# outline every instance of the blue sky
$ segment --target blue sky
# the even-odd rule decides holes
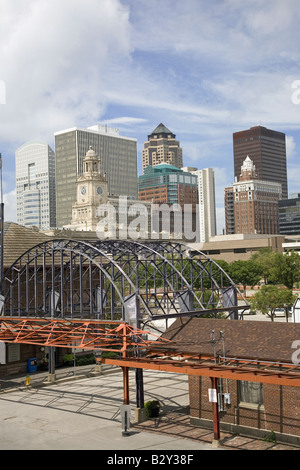
[[[218,224],[219,234],[224,225],[223,196],[225,187],[233,183],[233,164],[232,133],[260,124],[285,133],[287,138],[289,193],[300,192],[300,98],[297,89],[292,87],[300,78],[300,6],[298,0],[184,0],[50,0],[0,0],[0,149],[3,159],[3,185],[6,219],[15,220],[15,181],[14,158],[15,150],[27,140],[45,140],[54,150],[54,132],[75,126],[86,127],[99,123],[119,127],[120,134],[137,138],[139,171],[141,173],[141,151],[148,134],[161,122],[175,133],[183,149],[184,165],[200,168],[212,167],[215,172]]]

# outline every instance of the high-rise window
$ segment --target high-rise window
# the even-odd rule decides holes
[[[35,163],[32,163],[28,164],[28,178],[29,186],[31,186],[36,183],[36,178]]]

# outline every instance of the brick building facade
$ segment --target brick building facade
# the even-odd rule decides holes
[[[241,170],[239,181],[235,181],[232,188],[225,188],[225,207],[226,229],[226,234],[243,234],[247,233],[268,234],[279,234],[278,211],[278,203],[282,198],[282,188],[280,183],[268,181],[259,180],[256,173],[256,167],[248,156],[244,161]]]
[[[292,323],[276,323],[265,321],[230,320],[199,318],[177,320],[166,332],[163,336],[175,342],[177,350],[194,354],[198,354],[200,358],[223,356],[224,352],[227,360],[244,359],[271,363],[292,364],[293,342],[300,339],[300,324]],[[263,438],[275,433],[277,441],[300,444],[300,388],[295,386],[284,386],[265,383],[249,382],[222,378],[218,382],[218,400],[220,424],[221,431],[235,432],[241,434]],[[192,425],[212,429],[213,423],[212,404],[209,400],[209,391],[212,387],[211,377],[199,376],[189,376],[190,420]],[[215,346],[216,356],[214,356],[214,349],[211,339],[212,330],[218,340],[221,330],[225,342],[219,340]]]
[[[251,403],[243,402],[240,399],[239,381],[235,381],[229,380],[226,384],[226,389],[230,395],[230,405],[222,404],[219,411],[222,430],[228,430],[242,434],[249,435],[256,435],[263,438],[273,432],[277,435],[280,434],[280,439],[284,441],[292,441],[300,443],[300,390],[296,387],[290,387],[267,384],[263,384],[263,403],[259,405]],[[211,382],[209,378],[205,377],[194,377],[190,376],[189,381],[190,403],[190,412],[191,424],[206,427],[211,427],[212,421],[212,404],[209,402],[208,391],[211,386]],[[224,380],[223,382],[223,392],[224,390]]]

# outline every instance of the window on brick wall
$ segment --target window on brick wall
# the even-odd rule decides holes
[[[261,383],[252,382],[246,381],[239,381],[239,401],[245,403],[256,405],[262,405],[264,404],[263,393],[263,388]]]

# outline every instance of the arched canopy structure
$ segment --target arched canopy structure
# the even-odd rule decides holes
[[[106,320],[123,320],[135,323],[139,326],[150,320],[181,315],[201,315],[210,313],[214,315],[221,309],[232,315],[233,307],[237,305],[238,290],[230,278],[217,263],[202,253],[193,251],[185,244],[173,242],[150,242],[111,240],[88,242],[64,239],[46,241],[33,247],[16,260],[14,264],[5,271],[1,286],[4,303],[2,310],[2,316],[26,316],[64,318],[84,318]],[[248,304],[243,301],[244,309]]]

